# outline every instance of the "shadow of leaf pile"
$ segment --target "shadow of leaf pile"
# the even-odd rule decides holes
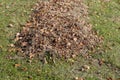
[[[82,0],[50,0],[48,1],[40,1],[34,6],[33,11],[31,15],[30,20],[28,21],[20,32],[16,34],[16,38],[15,39],[16,43],[16,47],[26,55],[40,55],[45,53],[46,51],[59,56],[60,57],[69,57],[74,54],[76,55],[81,54],[87,53],[89,51],[95,48],[101,40],[93,30],[91,25],[89,22],[88,12],[87,9],[88,7],[84,4]]]

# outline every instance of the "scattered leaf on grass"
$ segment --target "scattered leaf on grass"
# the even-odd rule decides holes
[[[110,77],[105,80],[115,80],[111,77]]]
[[[75,77],[75,80],[85,80],[83,78]]]
[[[83,65],[82,68],[83,71],[88,71],[90,68],[91,67],[87,65]]]
[[[8,52],[15,52],[17,50],[14,48],[10,48],[9,47]]]
[[[15,47],[15,45],[14,44],[10,44],[10,47]]]
[[[11,6],[6,6],[6,9],[9,9],[10,7]]]
[[[28,79],[31,80],[34,78],[32,76],[28,76]]]
[[[2,52],[3,47],[0,45],[0,52]]]
[[[105,60],[103,59],[98,59],[98,63],[100,66],[103,65]]]
[[[28,22],[30,23],[26,23],[25,26],[27,27],[31,27],[32,23]]]
[[[10,27],[10,28],[14,26],[13,24],[9,24],[8,27]]]
[[[27,68],[25,67],[22,68],[23,71],[27,71]]]
[[[14,65],[16,68],[21,66],[21,64],[16,64]]]

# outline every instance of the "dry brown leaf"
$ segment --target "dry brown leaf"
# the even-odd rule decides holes
[[[35,55],[36,54],[30,53],[29,56],[30,59],[34,57]]]
[[[22,41],[21,46],[27,46],[28,43],[27,42],[23,42]]]
[[[67,57],[71,57],[71,56],[75,57],[77,53],[78,54],[88,53],[90,49],[91,50],[94,49],[101,41],[94,31],[92,31],[92,26],[86,21],[88,17],[88,11],[86,5],[85,6],[81,0],[58,0],[54,1],[50,0],[51,1],[41,1],[34,6],[33,12],[31,15],[30,19],[25,25],[22,31],[21,32],[16,34],[16,36],[15,40],[18,45],[16,45],[16,47],[21,48],[22,51],[31,58],[35,56],[34,55],[40,54],[47,51],[51,51],[56,54],[57,53],[61,58],[61,56],[66,58]]]
[[[28,69],[25,67],[22,68],[23,71],[27,71]]]
[[[85,80],[83,78],[75,77],[75,80]]]
[[[13,27],[14,25],[13,24],[9,24],[8,27]]]
[[[26,27],[29,27],[33,24],[30,22],[25,24]]]
[[[86,65],[83,65],[83,69],[86,71],[90,69],[90,66]]]
[[[15,45],[14,44],[10,44],[10,47],[15,47]]]
[[[105,60],[103,59],[98,59],[98,63],[100,66],[103,65]]]
[[[108,80],[115,80],[111,77],[110,77],[108,78],[106,79]]]
[[[16,64],[14,65],[16,68],[21,66],[21,64]]]

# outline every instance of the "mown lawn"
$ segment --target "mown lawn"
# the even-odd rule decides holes
[[[16,33],[21,29],[21,25],[24,25],[27,20],[28,20],[30,12],[32,7],[38,0],[0,0],[0,80],[74,80],[75,77],[82,78],[86,80],[104,80],[112,78],[114,80],[120,79],[120,29],[120,0],[110,0],[110,2],[103,2],[108,0],[85,0],[85,2],[89,7],[89,11],[90,21],[94,28],[99,34],[99,35],[104,37],[104,43],[102,49],[103,49],[101,52],[97,53],[93,53],[89,54],[92,55],[92,59],[87,59],[81,56],[75,59],[70,59],[67,61],[62,60],[58,60],[57,59],[55,63],[42,64],[39,60],[35,59],[30,63],[29,59],[23,59],[19,57],[17,57],[15,52],[12,50],[8,49],[9,44],[10,44],[14,43],[13,38],[14,40],[15,33]],[[86,71],[82,71],[80,70],[82,65],[87,65],[91,68],[90,69]],[[103,64],[100,66],[98,63],[98,59],[102,60]],[[11,60],[11,56],[16,56],[12,59]]]

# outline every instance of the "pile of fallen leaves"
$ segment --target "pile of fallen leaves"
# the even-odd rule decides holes
[[[37,3],[36,4],[31,15],[30,19],[25,25],[22,30],[18,33],[17,32],[15,40],[16,42],[16,46],[18,49],[20,51],[25,55],[32,57],[31,55],[35,56],[36,55],[40,55],[45,53],[48,52],[54,55],[57,55],[61,57],[69,57],[73,55],[84,54],[85,54],[92,50],[100,43],[100,39],[92,29],[92,27],[88,20],[89,19],[88,16],[87,6],[84,4],[82,0],[50,0],[48,1],[41,1]]]

